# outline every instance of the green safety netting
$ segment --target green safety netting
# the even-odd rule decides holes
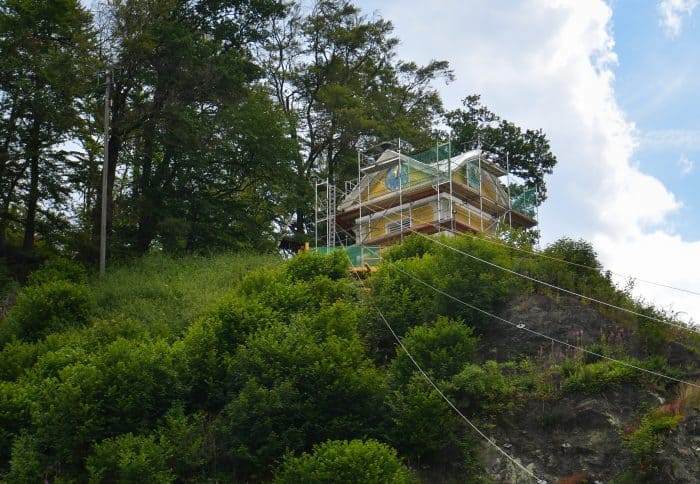
[[[340,246],[332,247],[326,246],[322,246],[317,248],[312,248],[309,250],[313,253],[327,254],[337,250],[342,250],[346,252],[350,260],[353,267],[357,267],[366,265],[373,266],[378,265],[380,258],[380,247],[360,246],[350,246],[346,247]]]
[[[457,153],[453,152],[451,143],[445,143],[436,146],[436,147],[424,151],[420,153],[409,155],[414,159],[423,163],[429,164],[444,160],[456,155]]]
[[[526,188],[523,192],[512,199],[511,203],[511,207],[515,210],[526,215],[531,218],[535,218],[536,198],[537,193],[535,188]]]

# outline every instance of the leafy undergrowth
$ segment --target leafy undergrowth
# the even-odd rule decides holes
[[[92,286],[98,307],[97,316],[103,319],[136,319],[149,326],[165,328],[169,331],[181,330],[237,286],[245,274],[255,269],[279,263],[280,258],[276,256],[245,254],[223,254],[207,257],[174,258],[166,255],[156,254],[143,257],[137,261],[111,269],[105,278],[96,280]]]
[[[664,385],[616,363],[553,350],[547,357],[525,351],[507,361],[492,361],[479,351],[479,339],[495,322],[481,311],[497,312],[513,297],[543,292],[533,284],[415,237],[388,252],[388,262],[365,283],[350,277],[344,254],[300,255],[285,264],[270,256],[238,255],[177,259],[153,255],[111,271],[108,277],[90,284],[81,267],[56,261],[32,275],[0,329],[0,471],[6,481],[220,481],[331,482],[350,472],[368,482],[469,481],[488,477],[481,460],[478,439],[419,372],[385,326],[390,324],[425,373],[464,414],[485,428],[516,412],[526,401],[600,394],[626,385]],[[469,236],[443,241],[516,271],[524,271],[601,296],[607,295],[630,307],[639,307],[601,273],[588,274],[584,288],[575,267],[545,265]],[[651,331],[625,315],[616,322],[634,335],[634,347],[644,358],[625,355],[625,345],[606,336],[592,346],[581,337],[577,344],[654,371],[671,372],[663,358],[654,356],[653,349],[674,335],[659,327]],[[655,440],[658,429],[672,429],[677,421],[646,421],[629,440],[633,452]],[[557,255],[588,263],[588,246],[564,241],[556,246]],[[467,300],[472,306],[460,305],[443,293]],[[683,401],[696,402],[696,394],[686,391]],[[436,293],[408,273],[440,290]]]

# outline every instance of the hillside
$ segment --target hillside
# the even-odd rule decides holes
[[[0,327],[0,469],[7,482],[202,482],[532,482],[533,475],[548,482],[693,482],[700,473],[700,356],[700,337],[670,317],[616,289],[604,272],[583,266],[600,267],[588,243],[563,239],[544,250],[549,260],[472,236],[436,239],[414,236],[389,250],[379,270],[363,280],[350,275],[343,251],[327,255],[302,254],[284,262],[273,256],[239,255],[177,259],[150,255],[112,271],[104,280],[92,280],[78,264],[55,259],[31,275]],[[552,285],[615,305],[618,309],[560,292]],[[393,330],[415,361],[397,344]],[[491,440],[479,437],[469,422]]]

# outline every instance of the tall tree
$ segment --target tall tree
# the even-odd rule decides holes
[[[115,194],[116,205],[110,218],[122,229],[122,245],[144,252],[154,243],[194,249],[224,233],[231,235],[234,225],[240,229],[249,214],[241,208],[240,197],[266,200],[265,220],[251,224],[253,232],[238,235],[253,239],[275,222],[275,210],[268,205],[282,196],[259,195],[276,184],[263,182],[261,177],[291,179],[278,168],[289,162],[289,144],[279,126],[283,119],[253,84],[262,74],[252,61],[250,46],[265,36],[262,23],[284,11],[279,1],[234,0],[185,2],[180,0],[114,0],[107,7],[108,27],[112,42],[115,83],[112,117],[109,186],[113,192],[119,171],[127,190]]]
[[[326,177],[333,181],[353,177],[356,172],[356,151],[382,140],[404,137],[420,143],[428,137],[435,119],[442,111],[441,99],[431,84],[439,78],[452,79],[447,62],[434,60],[426,66],[396,60],[395,50],[399,40],[392,37],[393,25],[382,18],[367,18],[349,0],[317,0],[307,15],[298,4],[290,7],[290,13],[285,19],[274,19],[270,24],[270,40],[259,53],[259,59],[265,70],[272,95],[287,115],[290,125],[290,137],[299,143],[299,152],[294,161],[294,170],[304,181],[299,187],[297,208],[292,229],[298,234],[304,234],[308,220],[312,179],[317,176]]]
[[[556,157],[552,152],[547,138],[542,130],[523,129],[513,123],[501,118],[482,105],[478,95],[470,95],[463,100],[463,108],[451,111],[446,116],[452,139],[460,148],[473,148],[480,147],[495,154],[500,163],[505,166],[506,155],[511,173],[522,179],[523,184],[516,184],[511,188],[517,191],[526,188],[537,188],[537,205],[541,204],[546,198],[546,184],[544,178],[545,174],[551,174],[557,161]]]
[[[0,66],[0,128],[2,136],[0,151],[0,249],[4,247],[7,224],[15,214],[21,212],[23,216],[23,248],[30,251],[34,245],[38,213],[43,207],[50,217],[50,206],[61,205],[68,193],[63,181],[69,170],[69,153],[61,146],[81,123],[77,107],[77,98],[89,88],[89,83],[94,77],[91,72],[93,39],[90,15],[77,0],[59,0],[48,2],[37,0],[6,0],[0,7],[0,56],[4,60]]]

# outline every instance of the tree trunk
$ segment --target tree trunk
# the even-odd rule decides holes
[[[26,152],[29,165],[30,184],[26,204],[27,213],[25,221],[24,230],[23,249],[29,251],[33,249],[34,245],[36,225],[36,214],[38,206],[39,196],[39,173],[40,141],[40,120],[35,116],[31,127],[27,144]]]
[[[153,159],[155,151],[156,119],[157,106],[154,104],[150,119],[147,120],[144,130],[144,147],[141,177],[138,184],[139,190],[139,196],[137,200],[138,206],[138,222],[136,238],[136,248],[141,253],[147,252],[156,233],[155,227],[156,223],[154,200],[155,196],[154,192],[155,188],[155,184],[153,180]]]
[[[0,187],[5,187],[6,169],[10,159],[10,145],[15,135],[16,113],[16,98],[13,103],[7,125],[6,135],[0,150]],[[6,250],[6,231],[9,220],[9,210],[10,202],[13,197],[14,188],[8,188],[8,192],[3,195],[3,204],[0,213],[0,255],[4,254]]]

